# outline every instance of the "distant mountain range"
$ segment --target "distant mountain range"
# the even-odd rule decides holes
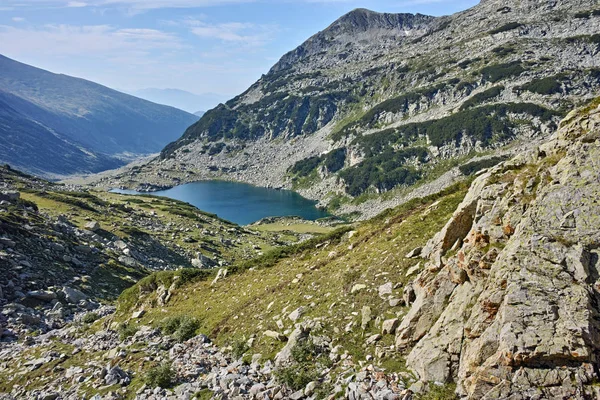
[[[219,104],[228,100],[231,96],[225,96],[214,93],[207,93],[197,94],[182,90],[169,88],[164,89],[152,88],[137,90],[129,93],[135,96],[144,99],[160,104],[168,105],[195,114],[200,110],[208,110],[214,108]]]
[[[108,88],[86,80],[53,73],[24,64],[0,55],[0,161],[35,174],[48,176],[98,172],[123,165],[122,156],[157,152],[167,143],[179,137],[188,126],[197,121],[198,117],[175,108],[156,104]]]

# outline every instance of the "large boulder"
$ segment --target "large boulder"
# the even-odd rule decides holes
[[[71,304],[77,304],[81,301],[87,299],[87,295],[86,295],[82,292],[80,290],[65,286],[65,287],[62,288],[61,293],[63,294],[66,301],[67,302]]]
[[[600,348],[600,319],[597,306],[600,302],[600,285],[598,255],[600,244],[600,140],[600,108],[589,108],[584,115],[572,115],[564,122],[554,139],[537,150],[495,167],[475,180],[467,196],[445,228],[424,247],[422,256],[429,258],[423,270],[414,281],[415,301],[397,330],[396,345],[407,352],[406,363],[423,382],[456,382],[459,394],[469,399],[596,398]]]

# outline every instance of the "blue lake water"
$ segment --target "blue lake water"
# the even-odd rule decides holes
[[[148,193],[154,195],[163,196],[190,203],[203,211],[215,214],[222,218],[241,225],[246,225],[266,217],[281,216],[299,216],[308,220],[314,220],[328,216],[326,212],[315,207],[316,203],[307,199],[292,191],[264,188],[236,182],[214,181],[202,181],[182,185],[166,190]],[[136,191],[115,189],[111,192],[126,194],[142,194]]]

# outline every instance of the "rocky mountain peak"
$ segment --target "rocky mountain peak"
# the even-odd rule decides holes
[[[400,13],[396,14],[390,13],[380,13],[362,8],[358,8],[344,15],[337,20],[321,33],[335,34],[346,33],[354,33],[380,29],[389,30],[411,30],[415,25],[432,20],[434,17],[418,14]]]
[[[284,55],[278,63],[272,67],[270,74],[292,67],[301,60],[322,52],[329,52],[338,53],[361,42],[361,46],[378,45],[384,43],[388,40],[399,41],[403,38],[411,36],[416,36],[424,31],[437,18],[421,14],[395,13],[380,13],[362,8],[358,8],[342,16],[328,27],[310,38],[296,49]]]

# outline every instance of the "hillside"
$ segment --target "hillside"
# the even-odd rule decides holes
[[[572,0],[541,5],[534,1],[504,2],[489,0],[453,16],[435,18],[421,15],[381,14],[362,9],[350,12],[285,56],[244,93],[210,111],[163,150],[161,157],[137,172],[115,179],[122,185],[135,187],[144,182],[166,185],[206,178],[234,179],[265,186],[293,188],[341,213],[363,212],[363,219],[410,196],[411,187],[424,187],[425,195],[454,182],[462,176],[457,167],[482,158],[514,154],[547,137],[567,110],[598,95],[600,86],[599,41],[600,15],[595,1]]]
[[[29,340],[28,344],[12,343],[0,356],[5,368],[0,373],[0,388],[17,397],[49,396],[60,390],[65,397],[84,393],[141,398],[195,397],[204,399],[229,397],[311,399],[337,398],[476,399],[590,399],[598,396],[597,261],[599,216],[600,99],[568,115],[547,142],[482,172],[468,184],[455,185],[435,195],[413,201],[363,223],[341,229],[299,245],[277,249],[258,258],[202,274],[188,270],[156,273],[142,280],[119,296],[116,310],[106,310],[104,319],[88,321]]]
[[[49,72],[0,56],[0,107],[2,111],[1,130],[0,161],[7,163],[36,174],[63,175],[78,173],[93,173],[123,165],[116,156],[154,153],[159,151],[166,144],[176,138],[190,125],[198,120],[195,116],[174,108],[159,105],[121,93],[86,80]]]
[[[201,211],[186,203],[170,199],[150,196],[131,196],[85,190],[80,187],[54,184],[5,167],[0,167],[0,287],[0,305],[8,318],[1,321],[4,329],[12,329],[12,334],[0,331],[0,338],[8,339],[13,335],[36,331],[43,332],[62,325],[72,317],[77,308],[56,314],[52,300],[60,297],[64,287],[82,292],[82,297],[93,302],[92,309],[100,303],[113,302],[124,290],[155,271],[172,271],[183,268],[210,268],[229,265],[251,259],[278,246],[293,244],[301,238],[311,237],[317,229],[308,227],[302,234],[266,226],[241,227]],[[203,274],[200,269],[191,274]],[[13,307],[14,313],[7,312]]]

